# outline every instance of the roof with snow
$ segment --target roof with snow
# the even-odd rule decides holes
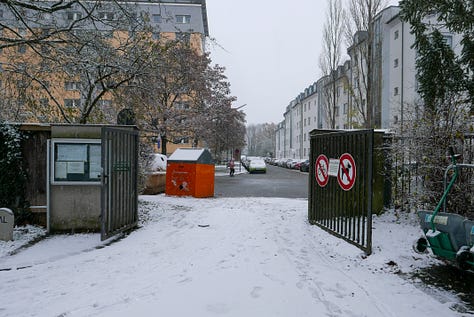
[[[212,160],[212,156],[210,152],[206,149],[190,148],[179,148],[168,158],[168,162],[190,162],[204,164],[213,164]]]

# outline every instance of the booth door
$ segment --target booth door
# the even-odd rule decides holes
[[[138,131],[134,130],[105,127],[102,130],[102,180],[101,203],[101,239],[104,240],[120,232],[131,229],[137,225],[138,219],[138,196],[137,183],[138,161],[138,152],[139,140]]]

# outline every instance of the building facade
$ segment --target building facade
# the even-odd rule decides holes
[[[390,6],[380,12],[374,19],[374,37],[371,61],[372,71],[368,75],[367,66],[367,50],[368,36],[367,32],[360,31],[353,35],[353,44],[346,50],[350,58],[332,74],[318,79],[311,87],[312,94],[308,92],[309,87],[304,89],[290,104],[286,109],[283,121],[279,123],[278,127],[285,127],[284,132],[288,135],[302,135],[302,143],[298,143],[299,138],[293,142],[279,144],[278,151],[275,151],[277,158],[309,159],[309,132],[314,129],[353,129],[362,128],[366,125],[367,115],[367,83],[363,78],[372,78],[371,85],[372,109],[372,127],[390,130],[397,130],[406,120],[415,120],[419,114],[420,100],[417,92],[418,86],[416,78],[416,50],[412,47],[415,40],[414,35],[410,33],[410,25],[400,19],[400,8],[396,6]],[[453,34],[447,31],[442,33],[448,44],[452,47],[455,53],[459,54],[462,48],[459,34]],[[297,122],[299,107],[295,106],[302,103],[302,117]],[[305,113],[305,103],[307,111],[311,111],[311,120]],[[334,107],[328,106],[328,100],[333,100],[337,102],[331,103]],[[434,23],[436,19],[436,14],[429,18]],[[277,128],[276,135],[281,134],[282,130]],[[302,121],[302,127],[295,123]],[[295,152],[296,146],[300,146],[299,150]],[[287,140],[294,140],[287,136]],[[296,114],[290,115],[289,111]]]
[[[110,44],[118,52],[133,52],[134,47],[141,47],[139,41],[162,42],[174,40],[189,44],[199,55],[204,53],[205,41],[209,34],[206,4],[205,0],[158,0],[156,1],[125,1],[120,3],[120,7],[114,2],[94,2],[74,3],[56,12],[32,10],[25,6],[19,8],[19,13],[0,3],[0,23],[7,27],[1,28],[0,48],[0,120],[29,123],[44,122],[73,122],[82,123],[83,113],[89,112],[93,114],[87,122],[96,123],[115,123],[120,110],[110,87],[120,80],[133,80],[132,76],[128,79],[125,71],[119,76],[114,77],[114,69],[123,69],[124,64],[120,60],[120,54],[114,59],[104,51],[106,46],[87,44],[91,61],[88,66],[86,58],[81,65],[76,51],[71,50],[69,55],[71,59],[70,66],[63,62],[60,67],[53,59],[65,58],[58,55],[51,55],[54,62],[46,65],[44,56],[60,50],[66,57],[66,44],[47,47],[49,42],[57,42],[72,43],[76,39],[83,41],[90,37],[89,43],[96,41]],[[55,2],[49,1],[38,1],[37,6],[52,7]],[[191,146],[192,139],[183,139],[179,146]],[[86,108],[94,101],[94,111]]]

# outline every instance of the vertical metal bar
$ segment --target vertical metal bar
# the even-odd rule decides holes
[[[372,197],[373,197],[372,193],[373,189],[372,187],[373,167],[373,150],[374,134],[373,129],[369,135],[368,158],[368,167],[369,165],[368,174],[368,192],[369,196],[367,210],[367,249],[366,253],[371,255],[372,251]]]
[[[46,212],[46,217],[47,233],[50,233],[50,210],[51,212],[50,203],[50,182],[51,184],[50,178],[51,168],[50,164],[52,164],[51,157],[51,141],[49,138],[47,141],[47,148],[46,150],[47,154],[46,175],[46,207],[47,205]]]
[[[367,183],[372,181],[366,177],[368,172],[367,163],[368,159],[366,155],[368,149],[367,139],[367,131],[360,137],[360,141],[362,145],[359,149],[360,155],[364,158],[362,163],[363,169],[361,176],[361,180],[365,186],[364,185],[365,190],[362,191],[363,195],[363,199],[362,202],[359,216],[361,220],[359,226],[359,242],[364,248],[366,239],[365,238],[366,232],[365,228],[366,220],[365,214],[366,208],[366,203],[368,198],[368,194],[367,189],[368,191]]]
[[[313,137],[311,135],[310,137],[310,150],[309,154],[308,181],[308,211],[307,209],[308,219],[311,224],[312,222],[312,218],[313,202],[314,196],[312,180],[312,164],[314,149],[313,141]]]
[[[124,214],[124,202],[125,190],[126,172],[124,171],[126,168],[126,161],[124,156],[125,152],[124,135],[119,131],[117,131],[116,134],[118,142],[117,146],[117,150],[119,153],[119,163],[121,167],[118,176],[119,180],[117,184],[118,186],[118,195],[116,198],[119,203],[119,214],[117,218],[116,230],[121,228],[123,220]]]
[[[133,191],[132,184],[132,178],[133,164],[131,152],[133,147],[132,146],[132,135],[131,133],[127,133],[127,150],[126,154],[127,158],[127,161],[129,165],[129,169],[127,173],[127,191],[126,214],[125,225],[130,224],[133,222],[132,196],[131,195]]]
[[[117,163],[116,158],[117,160],[116,149],[116,140],[114,135],[112,131],[110,133],[111,140],[110,153],[111,168],[110,179],[111,186],[110,205],[111,205],[110,212],[110,218],[109,225],[110,223],[109,231],[112,232],[115,228],[115,216],[117,212],[117,205],[115,197],[117,196],[116,190],[117,190],[116,186],[117,180],[117,173],[116,169]]]
[[[134,132],[134,157],[135,163],[133,171],[134,175],[134,183],[133,187],[135,191],[134,194],[134,224],[135,226],[138,222],[138,191],[137,193],[138,187],[138,178],[139,156],[139,135],[137,131],[135,134]]]

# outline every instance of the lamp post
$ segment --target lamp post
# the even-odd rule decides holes
[[[239,149],[232,149],[232,158],[233,156],[236,160],[238,158],[234,156],[239,156],[239,171],[240,173],[242,164],[241,159],[241,150]],[[247,106],[246,102],[245,104],[239,106],[235,108],[230,108],[233,110],[237,111],[242,108],[246,106]]]
[[[231,109],[238,110],[248,105],[246,104],[242,104],[244,105],[238,106],[237,108],[233,108]]]

